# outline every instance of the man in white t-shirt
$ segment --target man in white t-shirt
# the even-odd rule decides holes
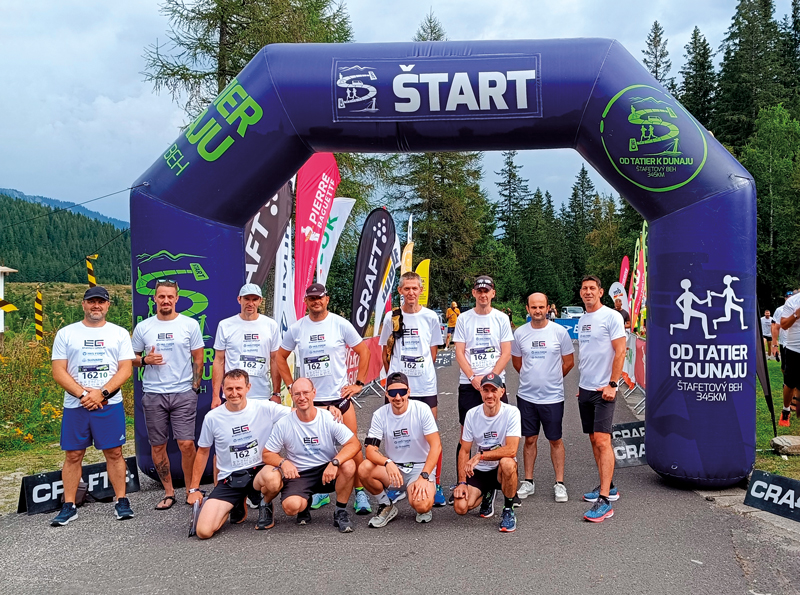
[[[373,412],[372,422],[365,441],[366,457],[358,469],[359,476],[367,489],[378,498],[379,507],[376,515],[369,522],[369,527],[378,528],[384,526],[398,515],[398,510],[386,493],[387,487],[407,492],[409,502],[416,513],[416,522],[421,523],[431,522],[435,491],[434,478],[430,476],[441,457],[441,443],[437,425],[430,407],[421,402],[410,400],[410,379],[403,372],[391,372],[386,379],[386,395],[390,402]],[[378,450],[383,441],[385,456]]]
[[[771,353],[777,360],[781,362],[781,371],[784,372],[783,354],[786,336],[786,332],[780,325],[784,306],[780,305],[773,313],[771,329],[772,347]],[[790,291],[784,295],[784,304],[794,293]]]
[[[490,373],[482,377],[481,388],[483,403],[468,412],[463,426],[458,465],[458,484],[454,491],[454,508],[457,514],[463,515],[480,504],[480,516],[486,519],[494,515],[494,501],[497,489],[502,491],[504,498],[500,527],[500,532],[513,532],[516,528],[516,519],[512,504],[516,495],[518,474],[516,457],[521,433],[521,421],[519,409],[502,401],[505,391],[503,380],[498,374]],[[474,443],[477,452],[472,456],[471,450]]]
[[[511,357],[511,345],[513,335],[508,316],[500,311],[491,307],[492,300],[496,296],[495,285],[491,277],[482,274],[475,281],[472,294],[476,301],[475,307],[458,317],[453,340],[455,346],[456,360],[460,368],[460,382],[458,392],[458,401],[459,421],[462,427],[467,413],[471,409],[482,404],[481,378],[486,375],[492,373],[505,380],[505,368]],[[458,461],[461,444],[460,440],[456,452],[456,461]],[[508,402],[507,397],[504,392],[503,401]]]
[[[265,501],[271,501],[281,492],[283,510],[289,516],[297,515],[297,524],[304,525],[311,521],[310,508],[312,494],[336,491],[336,506],[333,516],[333,523],[341,533],[353,532],[353,525],[345,507],[352,491],[357,468],[353,459],[356,454],[361,452],[361,443],[345,424],[337,423],[329,411],[314,406],[316,392],[313,384],[309,378],[299,378],[292,384],[292,397],[296,410],[276,423],[263,451],[263,460],[266,465],[257,478],[257,484]],[[284,459],[281,452],[287,453]]]
[[[369,367],[370,353],[368,347],[351,323],[342,317],[328,311],[329,297],[323,284],[315,283],[306,288],[305,297],[307,315],[290,326],[285,333],[278,352],[277,361],[281,376],[288,388],[292,385],[292,374],[286,360],[295,348],[298,354],[299,377],[310,378],[316,389],[316,406],[325,407],[333,406],[341,411],[345,425],[357,435],[357,420],[355,410],[351,406],[350,399],[361,391],[364,386]],[[356,495],[354,506],[356,514],[368,514],[372,511],[368,496],[356,477]],[[347,375],[347,347],[351,348],[359,358],[358,370],[355,382],[350,385]],[[319,493],[313,497],[312,510],[330,503],[329,493]],[[364,460],[360,449],[355,458],[356,467]]]
[[[771,327],[774,321],[769,310],[765,310],[764,315],[760,320],[762,335],[763,340],[766,346],[766,352],[767,356],[771,356],[772,352],[771,345],[772,336]]]
[[[166,493],[155,510],[167,510],[176,503],[167,450],[170,426],[181,454],[182,468],[186,485],[191,484],[195,455],[195,428],[197,408],[197,396],[202,378],[204,342],[198,321],[175,311],[179,289],[175,281],[159,280],[155,288],[156,316],[142,320],[135,328],[132,339],[133,348],[137,356],[132,365],[144,368],[142,405],[154,466]]]
[[[193,505],[196,500],[203,504],[196,526],[196,534],[201,539],[208,539],[221,529],[230,514],[231,523],[241,523],[248,517],[244,499],[249,496],[255,502],[261,501],[256,529],[268,529],[274,526],[273,503],[262,499],[258,485],[254,486],[254,478],[264,466],[262,456],[264,446],[276,422],[292,412],[290,408],[264,399],[247,399],[251,386],[248,373],[240,369],[234,369],[225,373],[222,383],[226,401],[223,406],[210,411],[204,418],[192,475],[192,483],[188,485],[187,502]],[[211,494],[204,500],[199,484],[209,458],[212,445],[217,453],[217,482]]]
[[[520,410],[522,422],[522,434],[525,438],[523,453],[525,476],[518,491],[519,497],[524,499],[535,492],[533,476],[538,447],[538,438],[541,425],[550,444],[550,453],[555,475],[554,493],[556,502],[568,502],[568,496],[564,481],[565,450],[562,438],[562,425],[564,410],[564,392],[563,379],[574,366],[574,348],[567,330],[562,326],[548,321],[548,297],[542,293],[534,293],[527,297],[526,310],[532,320],[515,331],[511,350],[513,366],[520,375],[520,384],[517,396],[517,406]]]
[[[783,406],[779,426],[789,426],[792,400],[800,394],[800,324],[796,323],[800,315],[800,294],[795,293],[787,299],[781,311],[780,328],[786,331],[783,360],[784,368]],[[800,410],[796,410],[796,415],[800,417]]]
[[[622,318],[612,309],[601,304],[603,291],[600,279],[592,275],[582,278],[580,293],[586,311],[577,322],[579,341],[579,409],[584,433],[589,435],[599,473],[600,484],[593,490],[584,494],[583,499],[594,504],[584,516],[585,520],[598,523],[614,515],[610,502],[619,499],[618,489],[612,484],[615,459],[611,444],[611,435],[616,394],[618,388],[615,379],[620,378],[626,350],[626,337]]]
[[[410,399],[426,403],[431,409],[435,420],[438,416],[438,388],[436,371],[434,364],[438,350],[438,345],[442,344],[443,338],[438,317],[433,311],[420,305],[418,300],[422,290],[422,279],[416,272],[410,271],[401,275],[398,287],[398,291],[403,298],[401,307],[386,314],[382,328],[379,342],[383,349],[383,365],[387,374],[398,372],[404,373],[410,383]],[[436,487],[435,506],[446,506],[446,501],[441,489],[441,455],[436,467]]]
[[[222,320],[218,325],[214,346],[215,352],[212,375],[212,396],[211,409],[221,405],[220,392],[223,374],[233,369],[242,369],[248,372],[251,388],[248,393],[248,399],[270,399],[280,403],[280,375],[276,362],[277,352],[280,345],[280,335],[277,323],[270,318],[259,313],[259,308],[262,302],[262,292],[258,285],[250,283],[242,286],[237,299],[241,310],[239,314]]]
[[[120,521],[134,517],[126,492],[126,465],[121,448],[126,441],[125,415],[120,388],[132,373],[131,361],[135,358],[128,331],[106,320],[111,298],[103,286],[94,286],[85,292],[82,303],[84,319],[60,329],[57,333],[52,348],[52,374],[54,379],[64,390],[64,407],[61,429],[61,448],[66,453],[62,474],[64,503],[60,512],[51,522],[51,526],[63,526],[77,518],[76,496],[82,473],[82,463],[86,448],[93,444],[97,450],[102,450],[106,461],[108,476],[116,495],[115,515]]]

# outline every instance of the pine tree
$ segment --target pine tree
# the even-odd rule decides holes
[[[517,153],[516,151],[503,152],[504,163],[500,172],[495,172],[501,179],[496,183],[500,199],[496,206],[496,217],[504,242],[516,252],[519,244],[518,230],[521,211],[530,199],[530,194],[527,183],[528,181],[520,176],[521,165],[516,164],[515,160]]]
[[[716,74],[712,61],[713,53],[709,44],[698,28],[694,27],[690,41],[685,47],[685,57],[686,61],[680,72],[682,79],[679,91],[679,98],[684,107],[706,128],[710,127],[713,114],[716,88]]]
[[[782,82],[786,92],[785,105],[794,118],[800,118],[800,0],[792,0],[791,15],[785,15],[780,27],[781,38],[780,47]]]
[[[588,272],[587,263],[589,248],[587,242],[587,235],[591,230],[590,211],[596,192],[594,185],[591,180],[585,166],[582,165],[581,169],[576,178],[568,203],[568,208],[564,209],[562,204],[562,220],[569,249],[572,273],[579,278]],[[575,285],[575,297],[577,298],[577,285]]]
[[[646,39],[646,49],[641,51],[644,55],[642,62],[655,79],[671,92],[675,93],[675,81],[674,77],[668,77],[672,65],[667,48],[668,41],[664,36],[664,32],[663,27],[655,20]]]
[[[441,23],[431,9],[422,22],[419,27],[412,40],[416,42],[429,41],[447,41],[446,33]]]
[[[618,280],[619,269],[623,254],[621,247],[620,230],[620,221],[617,211],[616,202],[612,196],[602,196],[596,194],[593,201],[590,216],[592,223],[592,229],[587,235],[587,243],[590,249],[587,261],[587,267],[590,272],[600,277],[604,287],[608,288],[611,283]]]

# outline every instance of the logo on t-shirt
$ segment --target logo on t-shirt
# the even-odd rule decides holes
[[[396,438],[409,436],[409,430],[405,428],[401,429],[395,430],[393,432],[393,436]]]
[[[590,324],[583,324],[581,328],[581,332],[591,332],[591,328],[592,328]]]
[[[245,334],[244,337],[244,341],[259,341],[259,335],[256,333],[251,333],[249,334]]]
[[[313,437],[303,437],[303,443],[306,445],[314,445],[319,444],[319,437],[315,437],[311,436]]]
[[[491,328],[476,328],[476,334],[479,335],[486,335],[491,334]]]
[[[159,341],[160,340],[171,340],[175,337],[173,333],[158,333],[157,337]]]
[[[419,334],[419,329],[414,329],[404,328],[403,330],[403,334],[407,336],[418,336]]]
[[[102,339],[98,339],[94,340],[90,339],[86,339],[85,341],[84,339],[84,348],[104,347],[104,340]]]
[[[309,342],[314,342],[325,341],[325,335],[323,334],[318,334],[316,335],[310,335]]]
[[[250,430],[249,425],[241,425],[243,426],[233,427],[232,429],[232,433],[234,436],[237,435],[249,432]]]
[[[542,341],[532,341],[532,345],[531,343],[532,348],[545,348],[546,346],[546,341],[540,340]]]
[[[490,431],[488,432],[484,432],[483,437],[486,439],[497,438],[499,434],[495,431]]]

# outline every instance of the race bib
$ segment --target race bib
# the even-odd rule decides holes
[[[79,366],[78,371],[78,377],[77,382],[85,387],[96,388],[102,387],[111,377],[110,367],[107,363],[102,365]]]
[[[306,378],[317,378],[332,375],[330,356],[326,355],[304,358],[303,365]]]
[[[262,461],[258,451],[258,441],[254,440],[246,444],[236,445],[231,445],[229,448],[231,455],[231,459],[232,467],[239,469],[249,468],[261,464]]]
[[[246,370],[251,377],[264,377],[267,366],[267,358],[260,356],[240,355],[240,368]]]
[[[497,359],[499,358],[499,351],[493,347],[488,347],[484,348],[474,348],[470,350],[470,362],[472,370],[480,370],[488,368],[493,368]]]
[[[402,372],[408,377],[416,377],[424,375],[424,364],[425,358],[422,356],[401,356],[401,360]]]

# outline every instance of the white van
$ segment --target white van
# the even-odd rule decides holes
[[[568,306],[562,308],[561,314],[561,318],[566,319],[576,318],[580,318],[584,313],[583,307],[579,306]]]

